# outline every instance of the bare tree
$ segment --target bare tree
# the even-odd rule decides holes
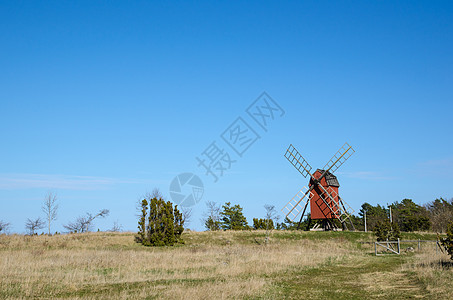
[[[164,199],[163,195],[162,194],[158,188],[154,188],[151,193],[149,192],[146,193],[137,200],[136,204],[136,208],[137,214],[136,212],[136,217],[141,217],[142,213],[142,202],[145,198],[150,204],[150,200],[154,198],[159,199]]]
[[[211,231],[215,231],[220,229],[220,205],[212,201],[207,201],[206,204],[207,208],[207,212],[204,215],[204,219],[203,217],[202,222],[207,229]]]
[[[0,220],[0,234],[6,234],[8,231],[10,227],[10,223]]]
[[[39,217],[35,219],[30,219],[28,218],[25,224],[25,228],[27,231],[29,235],[33,235],[37,232],[36,231],[45,227],[45,221],[41,220]]]
[[[108,231],[113,232],[121,232],[123,227],[121,226],[123,225],[119,224],[118,220],[114,222],[113,227]]]
[[[51,235],[51,222],[57,219],[57,211],[58,209],[57,198],[56,194],[52,193],[53,192],[48,192],[46,196],[42,207],[42,211],[45,213],[48,226],[48,234]]]
[[[265,242],[268,243],[269,237],[270,234],[273,228],[274,227],[269,225],[271,225],[271,219],[276,225],[280,217],[277,214],[277,212],[274,205],[264,205],[264,207],[266,211],[265,219],[266,221],[266,237]]]
[[[192,214],[192,209],[190,208],[183,207],[179,208],[182,214],[184,226],[187,228],[187,227],[190,222],[190,221]]]
[[[79,232],[77,233],[87,232],[91,230],[93,224],[92,222],[98,217],[104,217],[108,216],[110,210],[104,209],[95,215],[90,214],[92,213],[86,213],[86,216],[81,216],[77,218],[74,222],[71,222],[66,225],[62,226],[71,232]]]
[[[164,199],[162,194],[158,188],[154,188],[151,194],[151,198],[162,199]]]

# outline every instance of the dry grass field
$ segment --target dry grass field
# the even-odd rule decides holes
[[[57,298],[78,299],[305,299],[392,299],[426,298],[453,299],[453,269],[447,255],[438,253],[430,246],[423,247],[422,251],[375,257],[372,247],[358,241],[372,241],[373,235],[364,233],[352,232],[273,232],[269,244],[264,243],[264,232],[189,232],[182,234],[186,244],[174,247],[147,248],[135,243],[133,233],[94,233],[47,236],[0,235],[0,299],[53,299]]]

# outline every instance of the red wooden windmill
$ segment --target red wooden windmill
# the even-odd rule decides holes
[[[286,151],[285,156],[298,171],[305,177],[310,174],[310,179],[308,188],[304,186],[288,203],[282,210],[289,219],[294,222],[300,214],[299,227],[309,203],[310,205],[311,216],[310,220],[323,220],[323,226],[324,230],[337,230],[335,223],[331,220],[338,219],[342,225],[343,229],[347,229],[346,222],[348,218],[353,231],[354,229],[350,216],[353,212],[352,208],[343,200],[340,197],[338,193],[339,184],[337,178],[333,173],[355,152],[349,144],[345,143],[326,165],[322,169],[318,169],[312,174],[311,172],[312,168],[308,163],[291,144]],[[307,230],[311,224],[309,223]]]

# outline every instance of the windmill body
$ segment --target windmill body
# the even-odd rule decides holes
[[[310,205],[311,219],[315,220],[320,219],[338,219],[340,216],[338,211],[336,208],[340,206],[338,192],[339,184],[336,176],[335,176],[329,172],[319,181],[319,185],[323,186],[325,190],[334,191],[330,194],[332,194],[333,201],[329,203],[325,203],[323,196],[323,190],[319,187],[318,187],[313,178],[310,178],[309,187],[313,186],[312,195],[310,201]],[[313,177],[319,180],[325,170],[318,169],[314,174],[313,172]]]
[[[295,221],[300,215],[299,227],[309,204],[311,213],[310,220],[323,220],[323,228],[326,230],[337,229],[334,220],[339,220],[344,230],[347,228],[345,220],[349,220],[352,229],[354,229],[350,216],[352,215],[353,211],[350,207],[338,194],[339,184],[337,178],[333,173],[355,152],[349,144],[345,143],[326,165],[322,169],[318,169],[312,173],[312,168],[293,145],[288,146],[285,156],[296,169],[305,177],[310,176],[308,187],[303,187],[288,203],[282,210],[291,221]]]

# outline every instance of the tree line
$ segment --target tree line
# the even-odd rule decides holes
[[[374,206],[368,203],[362,204],[361,208],[357,215],[351,215],[351,220],[356,230],[365,231],[365,219],[368,231],[375,231],[377,225],[381,226],[387,221],[395,226],[398,226],[398,230],[403,232],[424,231],[432,231],[442,233],[446,232],[448,223],[453,222],[453,198],[449,200],[439,198],[422,206],[417,204],[411,199],[405,199],[393,203],[387,207],[378,204]],[[238,204],[234,205],[228,202],[221,206],[209,200],[206,204],[206,210],[203,220],[203,224],[206,230],[214,231],[219,230],[241,230],[264,229],[291,230],[298,228],[298,222],[293,222],[287,218],[280,222],[274,206],[265,205],[267,215],[263,218],[253,218],[253,224],[249,225],[243,213],[243,208]],[[309,223],[310,214],[302,220],[299,228],[306,231]],[[312,226],[320,221],[318,220],[311,220]]]
[[[422,205],[415,204],[412,199],[404,199],[393,203],[387,207],[379,205],[374,206],[368,203],[364,203],[358,213],[359,217],[353,216],[353,220],[358,230],[364,230],[365,225],[364,222],[366,217],[367,226],[367,230],[373,231],[377,224],[381,223],[385,220],[388,220],[392,223],[396,223],[401,231],[405,232],[422,231],[432,231],[441,233],[445,233],[447,229],[447,224],[453,221],[453,198],[449,200],[440,198]]]

